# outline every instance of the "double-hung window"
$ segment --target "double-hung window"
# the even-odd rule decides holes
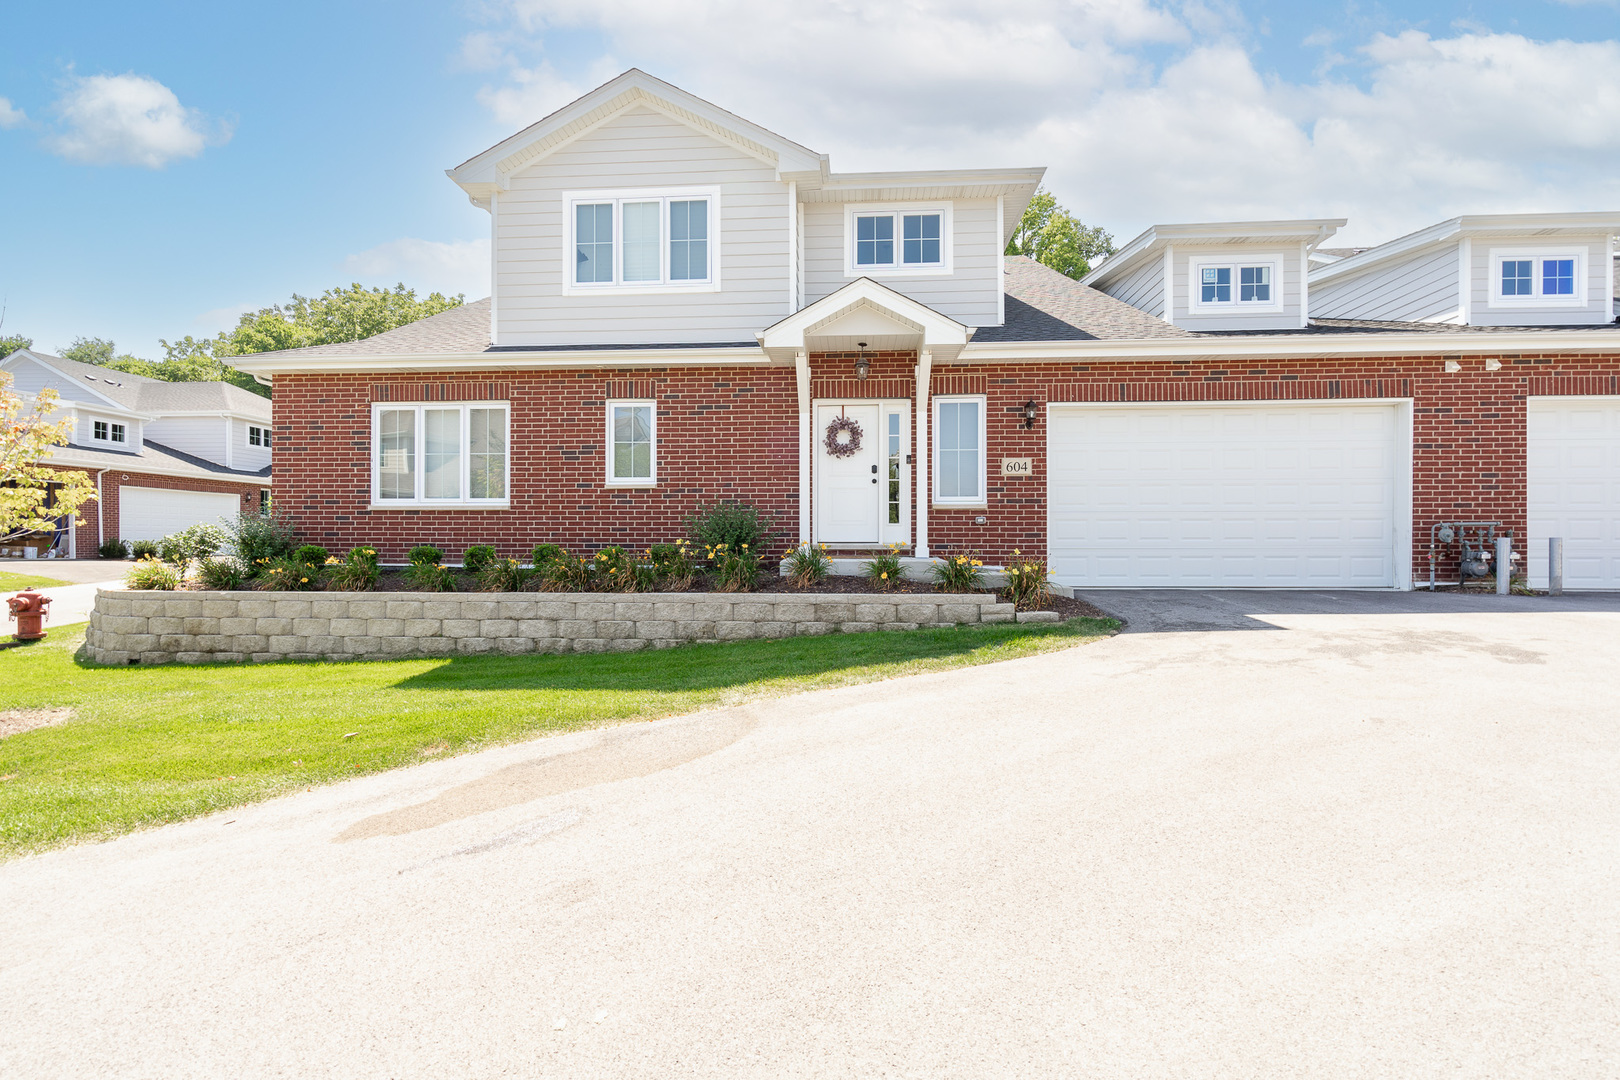
[[[663,193],[638,191],[597,194],[570,193],[566,198],[571,239],[566,291],[578,294],[607,291],[711,289],[719,284],[716,237],[718,193],[712,191]]]
[[[607,422],[606,441],[608,449],[606,482],[610,486],[650,486],[656,483],[656,404],[651,401],[609,401],[607,405]]]
[[[1520,307],[1576,307],[1585,305],[1584,290],[1581,286],[1585,272],[1585,251],[1581,249],[1549,250],[1498,249],[1491,252],[1492,272],[1490,302],[1493,306]]]
[[[1192,309],[1212,312],[1231,311],[1281,310],[1281,299],[1278,279],[1282,265],[1281,257],[1266,256],[1232,260],[1193,257],[1189,262]]]
[[[271,443],[271,434],[268,428],[249,425],[247,431],[248,446],[261,447],[269,447]]]
[[[986,399],[981,396],[936,396],[934,402],[934,503],[978,505],[986,502],[986,472],[985,431]]]
[[[505,402],[480,402],[474,403],[380,404],[374,405],[373,502],[380,505],[490,505],[506,503],[509,471],[508,407]]]
[[[949,215],[946,207],[883,207],[858,206],[849,208],[847,273],[852,277],[876,272],[939,271],[949,270]]]

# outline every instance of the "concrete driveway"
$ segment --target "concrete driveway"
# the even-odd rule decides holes
[[[1404,596],[1321,614],[1298,597],[1240,601],[1241,619],[1270,629],[1139,632],[1058,654],[541,741],[339,785],[186,824],[0,866],[0,1075],[23,1077],[782,1077],[1596,1077],[1620,1072],[1620,614],[1611,600],[1541,609],[1428,611]]]

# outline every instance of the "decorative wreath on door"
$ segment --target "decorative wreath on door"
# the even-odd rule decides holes
[[[836,458],[846,458],[860,451],[863,432],[859,424],[854,420],[846,416],[840,416],[832,421],[826,429],[824,446],[828,454]]]

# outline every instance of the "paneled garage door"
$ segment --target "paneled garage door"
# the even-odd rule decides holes
[[[121,487],[119,495],[119,522],[118,537],[125,540],[156,540],[198,523],[220,524],[220,518],[234,519],[239,509],[239,495],[220,493],[134,487]]]
[[[1579,398],[1530,398],[1527,403],[1527,497],[1529,544],[1529,576],[1532,587],[1544,588],[1548,581],[1548,537],[1563,536],[1565,589],[1620,589],[1620,399],[1609,397]]]
[[[1391,587],[1396,585],[1397,412],[1395,404],[1287,404],[1267,405],[1051,405],[1049,416],[1049,537],[1052,577],[1064,585],[1097,587]]]

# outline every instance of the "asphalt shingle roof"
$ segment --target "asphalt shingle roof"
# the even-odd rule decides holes
[[[270,478],[272,467],[266,466],[258,470],[239,470],[156,443],[148,439],[138,451],[117,451],[68,443],[62,450],[70,452],[76,464],[134,471],[155,471],[165,475],[184,475],[208,478],[248,480]]]
[[[271,405],[268,399],[235,385],[219,381],[172,382],[110,369],[31,350],[30,354],[74,381],[104,395],[129,410],[156,414],[176,412],[230,411],[268,420],[271,416]]]
[[[977,329],[972,340],[976,343],[1032,341],[1105,340],[1156,338],[1185,338],[1192,335],[1160,319],[1021,255],[1005,260],[1005,324]]]

